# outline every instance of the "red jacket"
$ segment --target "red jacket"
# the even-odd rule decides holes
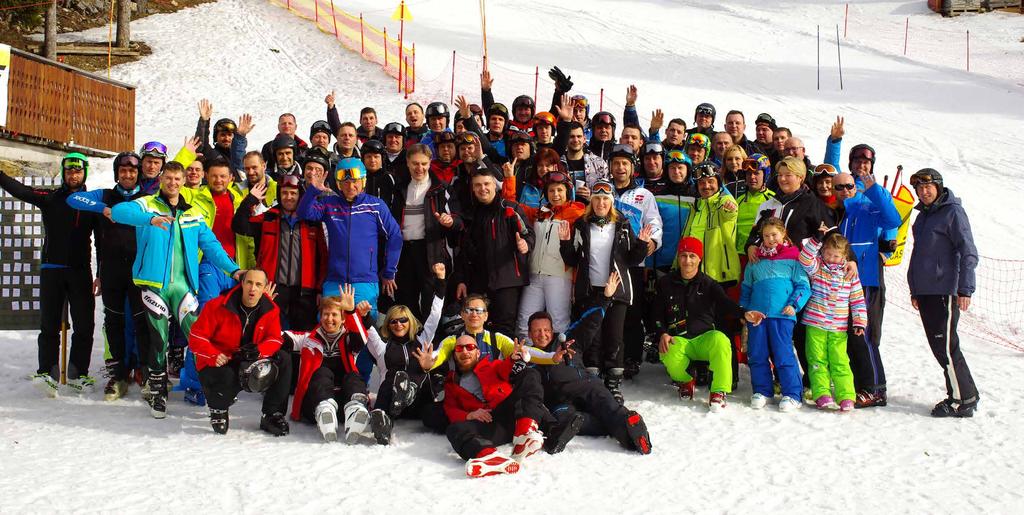
[[[509,381],[513,363],[512,359],[506,359],[494,361],[488,355],[480,359],[474,370],[481,384],[483,393],[486,401],[482,402],[473,394],[458,384],[458,374],[454,371],[450,372],[445,383],[445,389],[444,410],[450,422],[455,423],[465,421],[468,414],[476,409],[494,409],[512,393],[513,388]]]
[[[191,328],[189,339],[189,347],[195,356],[197,371],[209,366],[215,366],[216,358],[220,353],[231,357],[240,349],[243,329],[240,317],[241,289],[237,286],[208,302]],[[269,297],[263,295],[257,306],[255,327],[252,339],[261,357],[269,357],[278,351],[282,344],[282,335],[279,309]]]
[[[271,281],[275,280],[279,258],[281,225],[286,222],[283,218],[279,207],[274,207],[256,216],[247,216],[259,201],[250,195],[245,198],[237,211],[232,223],[232,228],[236,233],[253,237],[256,242],[256,258],[259,265],[266,273]],[[326,277],[328,250],[322,224],[299,220],[297,223],[300,229],[301,269],[300,288],[319,291]]]
[[[319,333],[319,325],[311,331],[307,332],[288,331],[289,336],[293,339],[293,349],[300,349],[300,357],[299,370],[293,400],[291,416],[293,420],[300,420],[302,403],[313,374],[323,364],[323,342]],[[358,353],[368,340],[368,335],[360,317],[353,313],[344,313],[343,339],[345,333],[356,333],[361,336],[363,344],[354,349],[345,349],[342,353],[342,361],[346,372],[359,374],[355,360]]]

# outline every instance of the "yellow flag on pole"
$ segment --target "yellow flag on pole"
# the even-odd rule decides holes
[[[908,236],[909,220],[915,204],[913,193],[905,185],[901,184],[898,191],[893,197],[893,201],[902,221],[897,234],[897,245],[896,249],[886,261],[884,266],[895,266],[900,264],[903,258]]]
[[[410,12],[408,8],[403,1],[396,9],[391,18],[394,21],[412,21],[413,19]]]

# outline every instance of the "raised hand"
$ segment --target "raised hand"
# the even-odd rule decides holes
[[[471,111],[469,102],[466,99],[464,95],[459,95],[455,101],[455,106],[459,113],[460,118],[465,120],[471,117]]]
[[[643,226],[638,235],[638,239],[646,243],[650,242],[651,236],[653,232],[653,227],[649,224],[644,226]]]
[[[252,120],[252,116],[249,113],[243,114],[239,117],[239,122],[236,130],[239,135],[246,136],[255,126]]]
[[[652,114],[650,125],[650,131],[652,134],[659,131],[663,127],[664,117],[663,111],[660,108],[655,110]]]
[[[313,187],[319,190],[326,191],[327,187],[325,186],[325,182],[327,174],[327,170],[315,170],[310,173],[309,181]]]
[[[207,99],[201,99],[198,105],[200,116],[200,118],[204,120],[208,120],[211,118],[213,107],[212,103]]]
[[[571,226],[567,220],[560,220],[558,228],[558,236],[561,241],[567,241],[571,239]]]
[[[345,283],[340,289],[340,302],[343,311],[348,312],[354,311],[355,307],[355,290],[352,284]]]
[[[372,311],[372,306],[369,301],[363,300],[356,305],[355,310],[360,317],[364,317]]]
[[[433,345],[428,342],[422,347],[413,351],[412,356],[418,363],[424,372],[429,371],[433,366],[435,359],[432,354],[433,350]]]
[[[607,298],[612,298],[621,282],[621,278],[618,272],[613,270],[609,275],[606,284],[604,288],[604,296]]]
[[[195,154],[201,143],[200,138],[192,136],[184,139],[183,147],[192,153]]]
[[[575,340],[569,340],[560,345],[557,351],[553,354],[552,358],[555,363],[559,363],[563,362],[564,358],[567,354],[571,359],[575,354],[575,349],[570,347],[575,343]]]
[[[835,140],[841,139],[845,134],[844,122],[844,118],[840,116],[837,116],[836,121],[832,125],[830,134],[832,139]]]
[[[328,94],[326,95],[324,100],[329,110],[330,109],[335,107],[335,91],[333,90]]]
[[[631,85],[627,88],[626,101],[626,106],[634,106],[636,102],[638,95],[637,88],[635,85]]]
[[[480,76],[480,85],[482,90],[487,91],[491,89],[493,82],[491,75],[488,69],[485,67]]]
[[[439,280],[444,280],[446,276],[446,266],[442,263],[435,263],[432,267],[432,271]]]
[[[524,361],[524,356],[526,351],[523,344],[518,337],[514,341],[513,350],[509,357],[514,361]]]
[[[504,177],[509,178],[515,177],[515,168],[519,158],[513,158],[512,162],[507,162],[503,164],[503,171]]]
[[[251,186],[249,193],[250,193],[253,197],[262,202],[266,199],[267,185],[267,180],[262,182]]]
[[[268,281],[267,285],[265,287],[264,292],[271,300],[275,300],[278,295],[276,288],[276,283]]]
[[[564,93],[561,97],[559,104],[559,118],[566,123],[572,121],[574,106],[575,105],[570,95]]]
[[[452,216],[448,213],[444,213],[434,212],[434,216],[437,220],[439,224],[446,228],[450,228],[454,225],[454,220]]]
[[[522,237],[517,231],[515,234],[517,250],[518,250],[520,254],[528,254],[529,250],[528,242],[522,238]]]

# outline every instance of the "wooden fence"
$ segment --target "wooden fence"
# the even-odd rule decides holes
[[[135,86],[103,78],[78,69],[12,48],[7,125],[3,128],[14,135],[22,135],[63,144],[116,152],[134,149],[135,103]]]

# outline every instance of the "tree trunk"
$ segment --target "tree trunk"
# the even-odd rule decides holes
[[[43,52],[45,58],[57,60],[57,0],[52,0],[46,12],[45,19],[44,39]]]
[[[116,45],[120,48],[129,48],[131,36],[130,30],[131,14],[131,0],[118,0],[117,24]]]

